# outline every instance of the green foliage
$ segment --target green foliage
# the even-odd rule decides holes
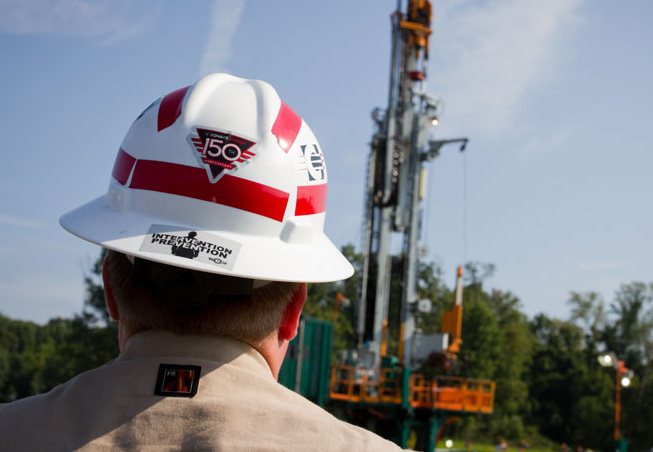
[[[418,293],[420,299],[428,299],[432,301],[432,310],[428,313],[417,316],[416,321],[417,328],[421,329],[424,334],[431,334],[440,332],[441,319],[443,311],[453,304],[454,300],[454,292],[449,290],[444,283],[442,277],[442,270],[433,263],[426,263],[420,262],[419,271]]]
[[[593,366],[592,373],[588,369],[583,342],[583,330],[571,322],[551,319],[539,314],[532,322],[532,328],[537,340],[531,373],[531,391],[533,402],[531,418],[534,423],[541,426],[540,430],[543,435],[563,441],[580,443],[591,448],[599,448],[609,443],[608,439],[612,431],[606,428],[604,433],[608,437],[600,437],[595,432],[587,431],[588,435],[579,435],[576,427],[581,410],[587,408],[587,401],[583,401],[584,396],[606,390],[605,382],[610,382],[606,375],[599,373],[598,364]],[[610,425],[609,416],[610,410],[600,409],[593,412],[606,425]],[[601,401],[605,407],[612,397],[607,397]]]
[[[464,290],[463,341],[459,355],[458,374],[470,378],[490,379],[496,382],[494,414],[490,417],[482,416],[473,421],[467,420],[458,427],[458,435],[469,439],[474,438],[512,439],[518,441],[527,436],[534,437],[533,429],[527,425],[526,418],[531,402],[527,377],[532,361],[532,353],[535,341],[528,320],[524,314],[519,311],[520,301],[512,293],[495,290],[489,293],[483,289],[483,280],[493,272],[493,266],[474,263],[465,265],[469,275],[466,279],[468,283]]]
[[[521,312],[519,300],[508,292],[493,291],[489,293],[483,289],[483,280],[492,273],[493,267],[477,263],[466,265],[467,273],[464,301],[463,338],[457,371],[460,376],[491,379],[496,382],[495,407],[493,416],[468,416],[450,428],[451,434],[464,439],[494,439],[505,438],[514,444],[525,438],[532,444],[540,444],[547,447],[564,442],[597,450],[611,450],[613,446],[613,433],[615,410],[615,375],[613,370],[601,368],[596,360],[600,351],[615,351],[637,374],[630,388],[622,388],[621,434],[630,441],[631,450],[649,450],[653,444],[653,410],[650,403],[653,398],[653,286],[640,283],[625,284],[618,289],[608,311],[599,294],[571,292],[568,302],[571,309],[570,321],[553,319],[541,314],[530,320]]]
[[[34,323],[14,320],[0,315],[0,402],[7,402],[47,391],[85,371],[99,366],[116,357],[118,353],[117,332],[116,324],[110,320],[104,301],[104,292],[99,279],[104,254],[102,254],[91,269],[91,274],[85,276],[86,292],[83,311],[72,319],[53,318],[45,325],[41,326]]]
[[[460,353],[459,372],[460,376],[473,378],[490,379],[496,375],[499,362],[500,348],[502,340],[500,326],[497,318],[487,301],[488,297],[482,290],[480,285],[467,286],[463,304],[464,308],[462,331],[463,331],[463,342]]]
[[[303,311],[306,315],[326,321],[334,323],[333,352],[334,356],[340,350],[353,348],[356,342],[355,327],[355,317],[357,312],[358,288],[359,277],[362,266],[362,255],[356,252],[353,245],[345,245],[341,251],[354,266],[356,273],[349,280],[323,284],[309,284],[307,300]],[[347,301],[338,303],[338,308],[336,312],[336,299],[340,291]]]

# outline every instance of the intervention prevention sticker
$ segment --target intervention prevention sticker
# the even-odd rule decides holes
[[[227,270],[232,270],[242,244],[208,232],[183,229],[177,226],[152,224],[143,241],[140,250],[185,258],[217,266]]]

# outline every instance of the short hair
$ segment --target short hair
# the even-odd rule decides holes
[[[295,292],[299,289],[301,283],[281,282],[273,282],[252,290],[251,295],[210,295],[207,302],[201,305],[181,305],[170,303],[157,285],[148,280],[137,277],[134,266],[125,254],[108,250],[106,257],[109,273],[108,282],[117,305],[120,318],[130,336],[145,330],[165,330],[180,334],[212,335],[223,336],[250,342],[258,342],[266,338],[278,328],[285,310]],[[184,273],[205,273],[171,266],[168,271]]]

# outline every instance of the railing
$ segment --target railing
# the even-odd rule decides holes
[[[419,374],[412,374],[410,379],[409,392],[409,404],[415,408],[431,408],[454,411],[489,413],[493,411],[495,383],[487,380],[466,379],[457,377],[437,377],[428,380]],[[377,378],[376,372],[369,369],[340,365],[332,367],[330,389],[330,395],[332,399],[356,402],[402,404],[402,390],[401,385],[402,369],[383,368]]]
[[[458,377],[436,377],[427,381],[422,375],[412,374],[410,384],[410,403],[412,407],[435,408],[453,411],[459,411],[489,413],[493,411],[495,383],[487,380],[466,379]]]
[[[387,369],[382,369],[378,379],[374,373],[368,369],[340,365],[332,367],[330,390],[330,398],[355,402],[382,403],[395,403],[400,404],[402,399],[401,388],[401,370]]]

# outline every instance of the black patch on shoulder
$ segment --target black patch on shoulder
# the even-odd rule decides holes
[[[172,397],[185,397],[190,398],[196,395],[198,387],[201,371],[201,367],[192,365],[160,364],[156,383],[154,393],[156,395]]]

